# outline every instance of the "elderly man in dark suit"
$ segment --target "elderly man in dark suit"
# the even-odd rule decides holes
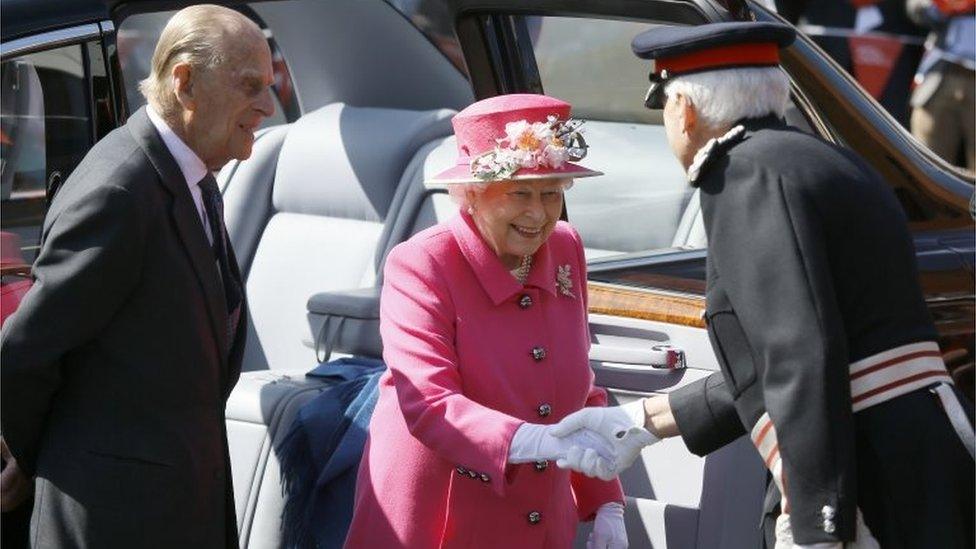
[[[794,30],[781,24],[746,22],[650,29],[633,40],[636,55],[656,61],[646,106],[662,109],[669,143],[699,194],[708,242],[706,322],[721,372],[662,396],[640,399],[617,408],[583,409],[559,424],[566,433],[585,426],[614,441],[619,466],[627,466],[636,454],[628,430],[648,428],[657,437],[680,435],[692,452],[704,456],[747,433],[773,478],[767,494],[766,543],[779,549],[904,548],[965,548],[974,545],[974,437],[968,404],[955,388],[944,364],[919,283],[912,240],[903,211],[894,193],[878,174],[852,152],[786,125],[781,119],[789,98],[790,80],[778,66],[780,49],[793,42]]]
[[[33,269],[36,283],[3,328],[0,377],[3,436],[15,460],[13,472],[37,478],[31,540],[36,547],[229,547],[238,545],[224,417],[225,402],[238,377],[246,324],[243,285],[225,229],[219,192],[211,172],[229,160],[249,157],[255,129],[274,109],[269,89],[273,79],[270,49],[259,27],[238,12],[217,6],[195,6],[178,12],[165,27],[153,57],[151,76],[140,86],[150,104],[93,147],[54,200],[43,228],[43,245]]]

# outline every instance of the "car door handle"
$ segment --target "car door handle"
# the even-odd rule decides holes
[[[601,362],[604,367],[615,369],[622,369],[634,371],[647,370],[675,370],[687,368],[685,354],[683,350],[666,343],[652,345],[650,349],[644,348],[633,348],[603,344],[593,344],[590,350],[589,357],[591,361]]]

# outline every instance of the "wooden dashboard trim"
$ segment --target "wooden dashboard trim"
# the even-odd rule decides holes
[[[675,295],[646,289],[631,288],[611,284],[588,281],[589,309],[590,313],[657,321],[700,328],[704,328],[705,299],[700,297]]]

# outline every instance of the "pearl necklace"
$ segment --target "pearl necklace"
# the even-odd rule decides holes
[[[524,284],[531,268],[532,262],[532,255],[526,255],[522,257],[519,267],[511,271],[512,274],[520,284]]]

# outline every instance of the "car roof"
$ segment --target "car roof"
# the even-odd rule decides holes
[[[4,41],[40,32],[110,19],[110,14],[121,1],[117,0],[4,0],[0,5],[0,18],[3,22],[0,32]]]
[[[0,36],[3,42],[13,39],[48,31],[85,24],[96,23],[119,17],[121,11],[127,13],[173,9],[199,2],[183,0],[169,0],[162,2],[158,0],[3,0],[0,4],[0,19],[3,23],[0,27]],[[210,3],[230,5],[244,3],[221,0],[210,0]]]

